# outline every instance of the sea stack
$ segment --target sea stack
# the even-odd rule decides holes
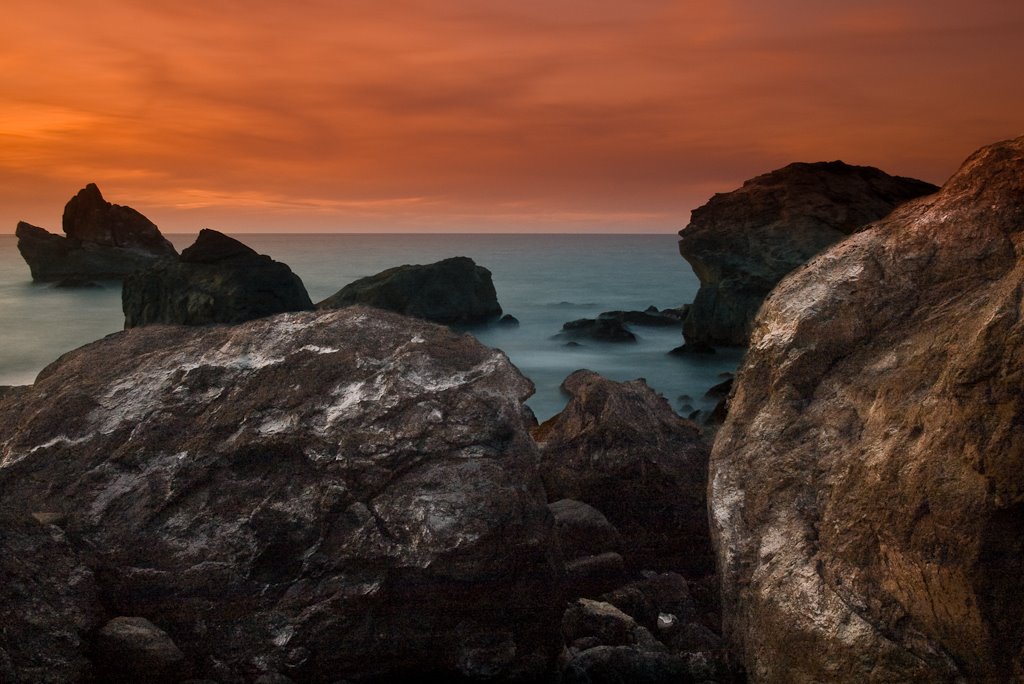
[[[795,163],[747,181],[738,190],[713,196],[705,205],[693,210],[690,223],[680,232],[679,249],[700,280],[700,288],[684,322],[683,332],[687,350],[704,350],[717,345],[742,346],[748,343],[753,319],[766,295],[787,274],[825,248],[839,241],[869,222],[882,218],[905,201],[937,191],[937,187],[919,180],[891,176],[875,168],[849,165],[839,161],[815,163]]]
[[[132,208],[106,202],[96,185],[90,183],[66,204],[63,216],[64,237],[20,221],[16,230],[19,251],[29,266],[33,279],[39,281],[118,279],[163,259],[177,257],[176,250],[151,221]]]
[[[715,440],[710,465],[709,506],[721,580],[725,628],[755,682],[900,682],[1017,681],[1024,670],[1024,609],[1019,598],[1024,594],[1024,396],[1024,325],[1020,305],[1024,286],[1024,137],[980,149],[935,195],[914,201],[827,251],[781,282],[760,311],[726,420]]]
[[[122,293],[122,302],[126,328],[154,324],[204,325],[222,323],[238,323],[278,313],[311,310],[313,305],[300,278],[286,265],[256,252],[241,242],[215,230],[203,229],[194,244],[184,250],[179,259],[164,261],[126,277]]]

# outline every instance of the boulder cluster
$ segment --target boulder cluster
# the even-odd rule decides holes
[[[758,281],[772,290],[749,324],[750,300],[729,309],[734,331],[751,325],[746,358],[736,377],[713,389],[722,425],[713,436],[680,416],[642,381],[614,382],[584,369],[565,379],[565,411],[540,425],[523,403],[534,387],[501,352],[423,317],[467,324],[470,319],[393,294],[402,283],[430,292],[422,267],[401,267],[346,288],[345,308],[313,307],[291,270],[218,233],[206,230],[194,246],[127,276],[125,301],[141,324],[64,355],[41,373],[34,385],[0,390],[0,682],[380,682],[413,680],[517,682],[1018,682],[1024,669],[1024,317],[1024,137],[981,148],[939,191],[859,167],[800,164],[752,181],[732,197],[711,200],[732,216],[773,215]],[[244,275],[262,268],[300,311],[251,309],[241,324],[209,312],[251,308]],[[800,207],[813,208],[839,237],[819,241],[785,272],[773,271],[794,250],[777,239],[788,215],[796,233],[820,235]],[[647,326],[668,317],[689,326],[700,300],[686,316],[662,312],[609,312],[594,321]],[[490,300],[489,273],[465,258],[433,266],[460,271],[473,291]],[[58,240],[121,241],[97,229]],[[501,313],[495,303],[464,308],[491,320]]]

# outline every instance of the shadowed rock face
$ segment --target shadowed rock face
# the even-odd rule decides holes
[[[621,383],[608,380],[590,371],[576,371],[561,385],[572,397],[564,411],[533,430],[541,448],[543,479],[550,500],[565,498],[580,500],[599,510],[619,530],[624,540],[623,557],[637,569],[671,570],[699,574],[713,570],[708,535],[705,491],[708,453],[697,426],[674,413],[665,399],[649,388],[642,380]]]
[[[53,281],[68,279],[119,279],[134,271],[148,266],[160,259],[173,257],[177,254],[171,243],[162,236],[156,226],[143,215],[130,207],[115,205],[105,201],[96,185],[89,184],[67,203],[63,218],[64,237],[20,221],[16,230],[19,251],[28,264],[34,280]]]
[[[231,327],[152,326],[124,331],[66,355],[43,371],[30,390],[0,395],[0,501],[16,498],[28,510],[54,511],[73,546],[94,570],[107,614],[144,617],[168,633],[200,676],[220,681],[252,681],[262,674],[284,674],[296,681],[331,682],[358,676],[398,677],[408,673],[507,678],[549,669],[559,643],[558,563],[552,524],[537,470],[538,450],[528,434],[522,402],[534,389],[501,353],[438,326],[359,306],[339,311],[286,314]]]
[[[715,195],[704,205],[692,211],[691,222],[680,233],[679,250],[699,278],[701,286],[684,323],[684,339],[693,349],[708,345],[747,345],[753,320],[765,296],[787,273],[864,225],[881,218],[906,201],[938,190],[934,185],[913,179],[894,177],[872,167],[853,166],[837,161],[816,163],[795,163],[745,182],[739,190]]]
[[[726,421],[717,436],[711,462],[710,509],[723,590],[725,626],[755,680],[768,682],[857,681],[1011,681],[1021,676],[1024,631],[1024,429],[1024,323],[1020,317],[1024,285],[1024,137],[975,152],[936,195],[912,202],[824,253],[780,283],[760,313]]]
[[[467,257],[455,257],[427,265],[403,265],[351,283],[335,294],[317,304],[320,309],[339,308],[355,304],[362,304],[440,323],[477,323],[491,321],[501,316],[502,310],[498,303],[490,272]]]
[[[179,260],[162,262],[126,277],[121,294],[126,328],[159,323],[190,325],[203,325],[219,323],[238,323],[273,314],[313,309],[313,305],[300,278],[286,265],[256,252],[244,244],[217,231],[203,228],[194,244],[183,251]]]
[[[0,505],[0,588],[0,681],[62,684],[66,682],[90,681],[94,671],[88,659],[87,634],[98,626],[101,615],[93,575],[81,562],[56,527],[40,523],[26,511],[11,510],[12,498],[5,496]]]

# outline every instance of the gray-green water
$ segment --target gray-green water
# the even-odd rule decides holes
[[[700,399],[707,389],[721,381],[720,373],[735,370],[740,353],[733,351],[706,357],[679,358],[666,353],[682,342],[679,330],[633,327],[640,341],[634,345],[586,343],[580,348],[567,348],[564,341],[552,339],[564,322],[609,310],[675,307],[692,300],[699,284],[677,252],[675,235],[453,235],[339,234],[317,235],[252,234],[235,236],[258,251],[288,264],[303,280],[313,301],[319,301],[353,280],[404,263],[426,263],[462,254],[491,270],[502,308],[521,320],[519,328],[491,327],[472,330],[484,344],[502,349],[538,388],[529,403],[541,420],[556,413],[566,403],[558,385],[572,370],[587,368],[619,381],[643,377],[679,410],[681,395],[689,395],[694,406],[707,409],[712,402]],[[66,289],[32,282],[13,235],[0,237],[0,384],[30,384],[38,372],[61,354],[122,328],[119,284],[104,282],[100,288]],[[191,244],[195,235],[170,235],[178,250]]]

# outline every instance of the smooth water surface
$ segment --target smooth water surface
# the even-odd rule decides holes
[[[677,252],[675,235],[460,235],[338,234],[316,235],[251,234],[235,236],[258,251],[288,264],[303,280],[314,303],[354,280],[403,263],[428,263],[452,256],[467,256],[491,270],[501,306],[521,321],[518,328],[491,326],[471,330],[483,343],[503,350],[538,389],[528,403],[542,421],[560,410],[566,401],[558,385],[572,371],[586,367],[618,381],[643,377],[679,410],[688,404],[707,410],[713,402],[702,398],[708,388],[722,381],[721,373],[735,370],[741,352],[724,350],[713,356],[673,357],[666,353],[683,342],[678,328],[631,327],[640,340],[636,345],[583,342],[581,347],[565,347],[565,340],[552,339],[564,322],[612,310],[674,307],[692,301],[698,286],[696,278]],[[65,352],[123,328],[119,283],[100,283],[97,288],[64,289],[32,282],[27,266],[18,254],[14,236],[1,236],[0,241],[0,384],[29,384],[43,367]],[[179,251],[193,242],[195,235],[169,235]]]

